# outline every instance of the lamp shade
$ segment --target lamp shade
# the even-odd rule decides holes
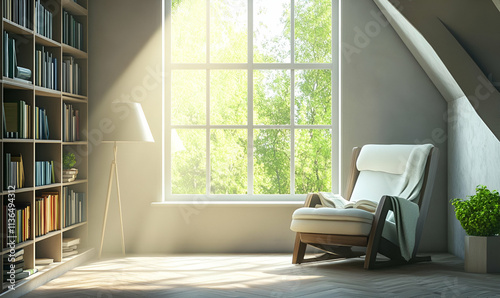
[[[103,135],[103,142],[155,142],[151,132],[141,105],[140,103],[120,102],[112,102],[110,108],[110,112],[108,112],[106,116],[111,122],[109,129],[107,129]]]

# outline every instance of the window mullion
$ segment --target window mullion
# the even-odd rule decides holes
[[[210,156],[211,152],[210,135],[210,104],[211,100],[210,95],[210,80],[211,72],[209,66],[206,70],[206,121],[205,119],[206,127],[206,182],[206,195],[210,195],[211,191],[210,186],[211,188],[211,171]],[[206,55],[207,66],[211,64],[210,56],[210,0],[207,0],[206,3]]]
[[[290,80],[291,84],[290,89],[290,122],[291,126],[290,135],[291,144],[290,148],[291,152],[290,159],[290,194],[295,194],[295,66],[295,36],[294,32],[295,24],[295,9],[294,5],[295,1],[291,0],[290,13],[290,34],[291,60],[292,68],[290,72],[291,77]]]
[[[247,39],[247,54],[248,52],[247,61],[247,124],[247,191],[248,195],[254,195],[254,189],[253,180],[254,172],[253,162],[254,140],[254,133],[253,129],[254,124],[253,119],[253,20],[253,0],[248,0],[247,5],[248,10],[247,13],[247,24],[248,28]]]

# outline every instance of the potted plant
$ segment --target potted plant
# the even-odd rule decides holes
[[[63,182],[70,182],[75,181],[78,173],[78,169],[73,167],[76,165],[76,158],[74,154],[75,153],[65,153],[63,157]]]
[[[466,233],[465,242],[465,271],[470,272],[484,273],[489,272],[500,272],[500,256],[498,253],[500,250],[500,237],[498,236],[500,232],[500,195],[496,190],[490,191],[486,186],[480,185],[476,187],[476,194],[465,200],[459,199],[453,199],[451,202],[455,209],[456,218],[459,220]]]

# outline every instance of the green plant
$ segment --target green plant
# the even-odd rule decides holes
[[[65,169],[69,169],[73,167],[76,163],[76,158],[74,153],[65,153],[63,159],[63,168]]]
[[[459,221],[467,234],[473,236],[493,236],[500,233],[500,195],[496,190],[490,191],[483,185],[476,186],[476,195],[470,196],[468,200],[454,199],[451,202],[455,209],[456,217]]]

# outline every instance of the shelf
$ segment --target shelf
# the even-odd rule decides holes
[[[6,194],[12,193],[16,194],[25,193],[31,191],[35,190],[34,189],[33,187],[25,187],[23,188],[17,189],[14,191],[3,190],[1,194],[4,195],[8,195]]]
[[[55,230],[57,231],[52,231],[44,235],[39,236],[35,236],[35,242],[39,242],[54,236],[59,235],[61,234],[61,230]]]
[[[76,255],[69,257],[63,259],[62,262],[55,262],[52,264],[44,266],[36,266],[39,271],[36,273],[22,280],[16,281],[15,292],[15,297],[19,297],[24,295],[38,287],[74,268],[90,260],[95,257],[95,249],[90,248]],[[10,291],[2,293],[2,295],[5,294],[9,295]]]
[[[87,224],[87,221],[83,222],[75,224],[72,225],[64,228],[63,229],[62,231],[65,232],[79,227],[83,226]]]
[[[69,186],[79,184],[86,183],[89,181],[86,179],[77,179],[77,180],[70,182],[63,182],[62,185],[65,186]]]
[[[89,220],[88,176],[88,154],[89,144],[87,135],[80,134],[80,141],[74,142],[65,142],[62,135],[64,125],[68,123],[68,113],[64,109],[66,103],[74,106],[74,111],[78,110],[80,133],[88,129],[88,35],[88,0],[57,0],[51,6],[51,1],[43,0],[40,3],[52,12],[52,32],[34,26],[31,30],[2,17],[3,31],[8,33],[10,39],[15,40],[15,57],[11,51],[9,59],[13,56],[17,59],[17,65],[31,70],[32,76],[29,82],[0,75],[0,112],[6,102],[26,102],[27,113],[19,111],[19,105],[8,105],[7,113],[10,130],[21,130],[13,114],[29,124],[31,139],[8,139],[0,137],[1,165],[3,175],[6,153],[15,155],[22,154],[24,167],[25,187],[11,191],[1,189],[6,185],[0,185],[0,196],[3,205],[9,201],[9,195],[14,194],[17,202],[31,206],[31,222],[29,228],[32,234],[31,239],[15,245],[17,249],[24,249],[25,269],[35,268],[35,257],[44,257],[53,258],[56,263],[38,268],[39,272],[16,282],[15,292],[9,290],[5,282],[0,291],[0,297],[19,297],[87,260],[96,254],[89,242],[89,225],[87,221],[62,228],[66,211],[63,207],[63,201],[69,205],[64,197],[64,186],[83,195],[77,198],[84,203],[77,204],[85,213],[83,218]],[[50,227],[61,227],[44,235],[35,236],[36,224],[41,218],[36,206],[41,194],[59,193],[58,209],[54,208],[54,201],[50,201],[51,216],[41,216],[42,220],[53,222],[55,212],[59,212],[57,222]],[[63,10],[68,12],[82,27],[80,42],[83,50],[62,43],[68,36],[63,37]],[[74,152],[77,159],[80,179],[62,184],[63,176],[62,166],[64,153]],[[55,184],[35,186],[37,175],[37,161],[54,161]],[[63,62],[63,56],[71,56],[69,64],[78,64],[79,74],[75,77],[80,81],[72,83],[76,88],[64,90],[78,90],[79,94],[62,93],[63,82],[67,83],[72,77],[68,71],[71,67]],[[80,238],[79,254],[62,259],[62,236]],[[43,73],[46,81],[58,83],[59,91],[35,85],[35,67],[43,62],[47,71]],[[37,50],[42,47],[56,59],[58,63],[45,63],[46,57],[39,62]],[[35,131],[38,125],[42,130],[47,127],[50,132],[49,139],[35,139]],[[2,245],[8,245],[7,239],[1,239],[0,252],[2,256],[10,252],[10,248],[2,249]],[[1,38],[0,49],[11,49]],[[32,24],[38,11],[34,11],[29,19]],[[71,124],[78,114],[72,113]],[[0,228],[5,227],[5,220],[0,223]],[[43,109],[38,115],[35,108]],[[47,31],[47,36],[37,33]],[[0,129],[6,129],[5,125],[0,124]],[[35,9],[34,0],[30,2]],[[78,69],[73,67],[73,74]]]
[[[63,55],[67,54],[73,56],[74,58],[81,59],[87,59],[88,55],[87,53],[81,50],[75,48],[66,44],[62,43],[62,45]]]
[[[49,47],[61,47],[61,45],[60,43],[53,40],[37,33],[35,33],[35,43],[38,44]]]
[[[60,97],[61,95],[61,91],[47,88],[39,86],[35,86],[35,95],[39,96],[56,97]]]
[[[80,95],[64,92],[63,93],[63,100],[66,101],[81,103],[87,103],[88,98],[87,97],[87,96]]]
[[[7,138],[3,138],[3,141],[7,143],[33,143],[33,140],[35,140],[31,138],[29,139],[23,139]]]
[[[13,22],[7,19],[3,18],[3,22],[4,30],[10,32],[15,33],[21,35],[33,35],[34,33],[32,30]]]
[[[33,244],[35,242],[32,240],[28,240],[21,243],[16,244],[15,250],[20,249]],[[2,256],[10,251],[10,248],[3,248],[1,254]]]
[[[63,9],[74,15],[85,16],[87,16],[88,12],[88,10],[80,5],[71,0],[62,0],[62,3]]]
[[[64,142],[61,144],[66,145],[86,145],[89,143],[86,141],[76,141],[74,142]]]
[[[56,144],[61,143],[61,140],[49,140],[35,139],[35,143],[40,144]]]
[[[3,76],[3,82],[4,88],[10,89],[29,90],[33,90],[34,86],[32,83],[28,83],[14,79]]]
[[[52,188],[61,186],[61,183],[55,182],[57,183],[53,183],[48,185],[37,186],[36,185],[35,190],[39,191],[37,190],[44,190]]]

